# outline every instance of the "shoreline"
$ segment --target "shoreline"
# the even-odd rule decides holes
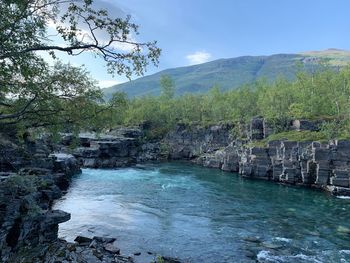
[[[80,172],[80,168],[121,168],[148,162],[180,160],[201,166],[236,173],[242,178],[257,179],[289,186],[306,187],[327,192],[342,198],[350,198],[350,141],[342,140],[325,143],[315,142],[294,142],[286,140],[271,141],[266,147],[251,146],[248,141],[235,138],[231,135],[232,124],[224,124],[207,126],[179,124],[163,138],[151,141],[145,140],[145,131],[141,128],[122,128],[106,135],[82,134],[79,138],[79,147],[73,147],[73,137],[69,134],[63,134],[60,143],[53,143],[47,138],[36,140],[30,140],[21,144],[16,141],[6,140],[1,147],[7,150],[0,158],[1,169],[0,200],[0,212],[2,217],[0,237],[1,257],[5,262],[14,256],[18,256],[29,247],[39,245],[41,252],[31,256],[45,257],[45,251],[53,257],[57,251],[65,251],[70,255],[82,256],[83,251],[77,252],[67,248],[76,245],[57,239],[57,225],[70,219],[70,215],[62,211],[51,210],[51,203],[61,196],[70,184],[70,178],[75,174]],[[55,252],[48,249],[51,243],[57,243],[63,250],[56,248]],[[251,125],[249,133],[257,135],[256,128]],[[105,257],[115,257],[107,251]],[[89,245],[85,248],[92,253]]]

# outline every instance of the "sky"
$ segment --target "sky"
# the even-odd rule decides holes
[[[131,14],[133,22],[141,26],[136,40],[143,41],[157,40],[162,52],[158,68],[150,66],[145,75],[152,74],[164,69],[198,64],[222,58],[229,58],[247,55],[267,55],[279,53],[296,53],[306,51],[336,48],[350,50],[350,0],[204,0],[94,0],[96,7],[107,8],[112,16],[119,16],[125,14]],[[75,65],[84,64],[91,74],[93,78],[97,79],[101,87],[106,87],[127,81],[126,77],[107,75],[103,60],[87,55],[72,58],[61,56],[63,60],[70,61]]]

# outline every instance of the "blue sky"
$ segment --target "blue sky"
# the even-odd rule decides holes
[[[163,69],[201,63],[221,58],[228,58],[246,55],[266,55],[278,53],[293,53],[331,48],[350,49],[350,0],[344,0],[215,0],[117,0],[95,0],[96,5],[108,8],[113,16],[120,14],[120,10],[133,17],[133,21],[140,25],[138,40],[157,40],[162,52],[158,69],[150,66],[146,74],[151,74]],[[85,64],[92,76],[98,80],[103,87],[126,81],[123,77],[118,76],[114,78],[107,74],[103,62],[88,55],[84,55],[71,61],[75,64]]]

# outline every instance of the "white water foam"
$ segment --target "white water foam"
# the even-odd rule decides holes
[[[350,196],[336,196],[336,198],[343,199],[350,199]]]
[[[265,250],[263,250],[258,253],[257,258],[258,262],[292,262],[297,259],[302,260],[302,262],[322,263],[324,263],[313,256],[309,256],[302,254],[292,255],[290,256],[274,255],[270,252]]]
[[[277,241],[289,243],[293,240],[291,239],[290,239],[282,237],[275,237],[272,239]]]
[[[172,188],[177,187],[177,184],[169,183],[165,184],[161,184],[163,185],[161,186],[163,190],[165,190],[169,188]]]

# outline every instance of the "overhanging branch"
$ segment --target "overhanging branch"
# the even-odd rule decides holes
[[[11,114],[1,114],[0,116],[0,120],[13,119],[18,118],[25,114],[30,105],[36,100],[37,96],[35,95],[32,99],[28,101],[24,107],[19,111],[15,113]]]

